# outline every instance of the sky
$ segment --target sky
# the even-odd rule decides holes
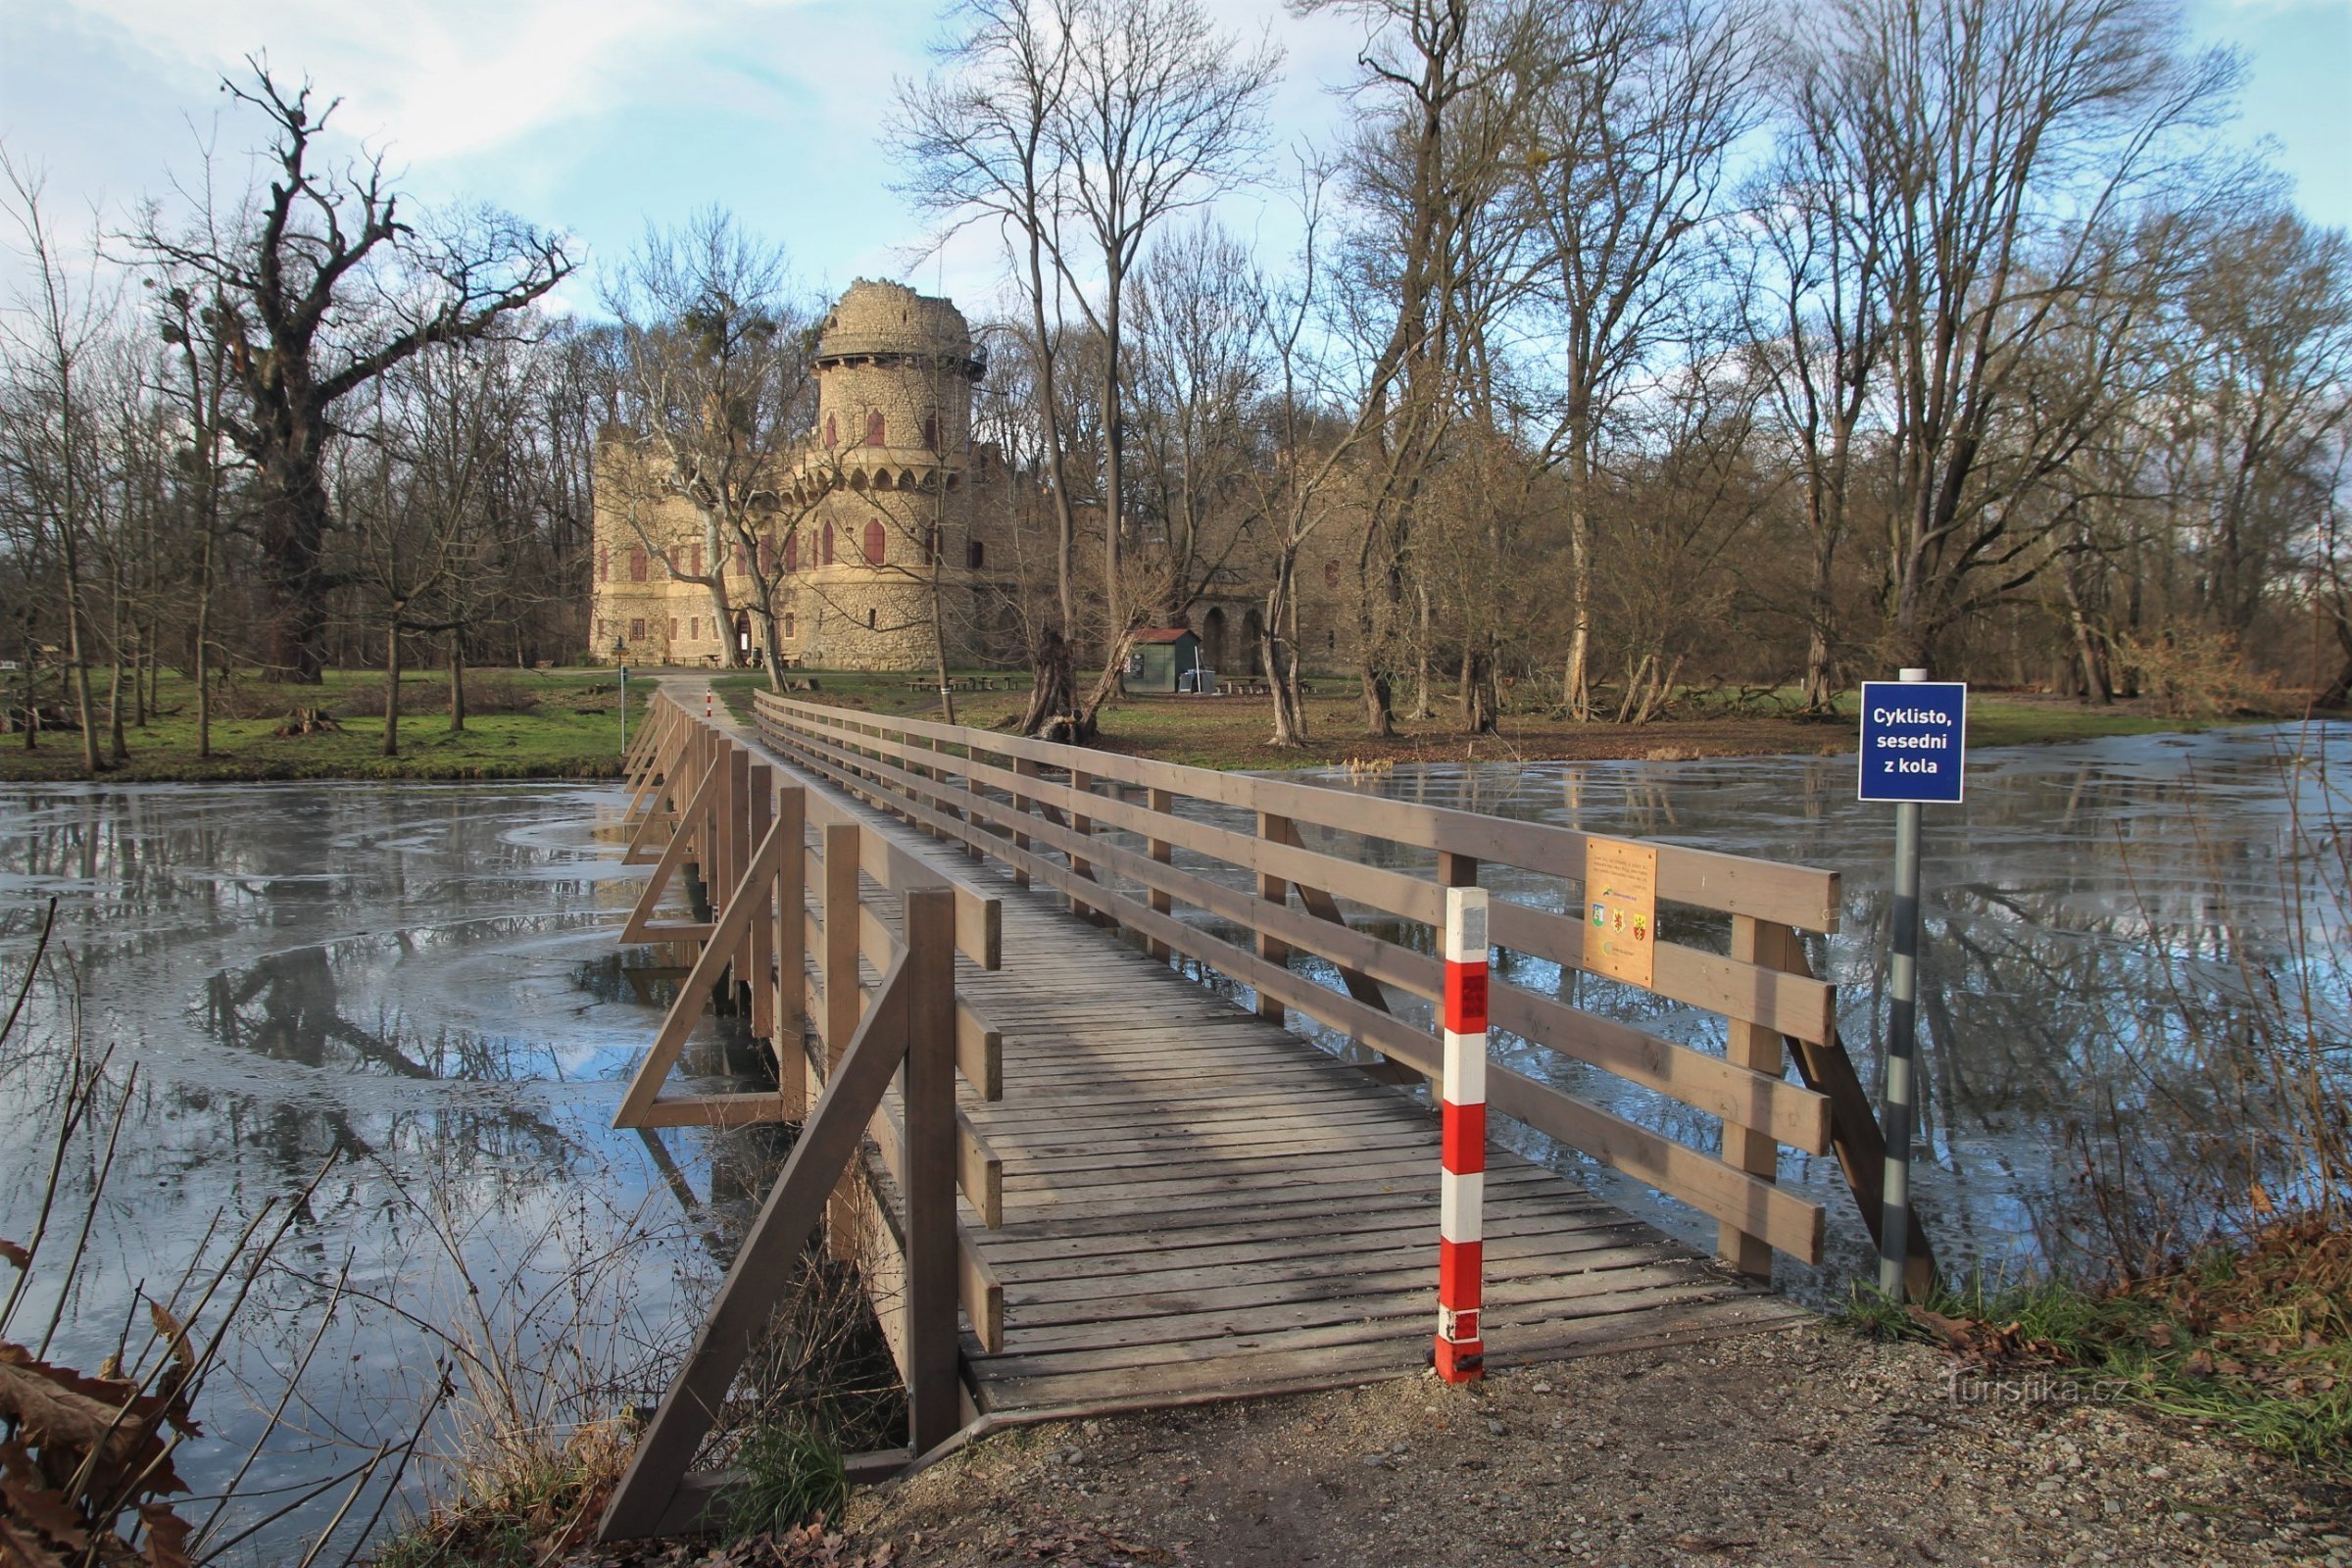
[[[0,0],[0,151],[45,178],[45,202],[63,228],[123,228],[139,203],[194,176],[207,142],[235,171],[262,138],[253,117],[234,113],[218,84],[259,50],[281,76],[314,78],[322,95],[343,97],[332,123],[382,153],[416,206],[485,201],[569,235],[586,264],[558,303],[595,314],[599,270],[625,257],[651,224],[674,225],[710,203],[731,208],[750,229],[781,242],[806,286],[834,294],[858,276],[896,277],[987,314],[1000,298],[994,243],[974,234],[932,248],[925,220],[890,188],[896,172],[883,142],[894,81],[927,71],[942,0]],[[2352,0],[2187,0],[2191,39],[2239,48],[2249,68],[2237,140],[2265,139],[2308,218],[2352,229]],[[1272,0],[1205,0],[1229,27],[1268,34],[1286,53],[1285,78],[1270,116],[1278,144],[1329,142],[1349,112],[1331,88],[1349,76],[1361,27],[1344,15],[1294,18]],[[1218,217],[1237,231],[1288,246],[1282,209],[1263,195],[1241,191],[1220,201]],[[21,261],[0,257],[0,284],[21,278]]]

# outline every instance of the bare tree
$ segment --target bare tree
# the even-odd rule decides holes
[[[2038,340],[2062,326],[2066,308],[2084,290],[2100,289],[2119,307],[2131,303],[2135,282],[2113,275],[2115,218],[2150,182],[2176,173],[2177,141],[2223,108],[2236,72],[2226,55],[2183,59],[2173,50],[2173,16],[2158,0],[1843,0],[1812,26],[1844,174],[1865,180],[1886,313],[1886,416],[1893,471],[1887,534],[1886,606],[1888,652],[1905,664],[1925,663],[1942,636],[1987,601],[2030,577],[2030,513],[1999,503],[1988,460],[2011,443],[2002,476],[2013,486],[2052,472],[2089,436],[2103,405],[2083,399],[2080,418],[2021,420],[2020,377]]]
[[[973,223],[992,224],[1004,247],[1026,314],[1023,334],[1054,529],[1054,616],[1031,631],[1032,691],[1020,729],[1027,735],[1071,735],[1077,730],[1073,643],[1077,635],[1075,577],[1076,518],[1061,413],[1060,349],[1054,267],[1064,201],[1054,129],[1064,116],[1076,49],[1073,0],[963,0],[953,13],[957,29],[938,52],[942,68],[921,83],[900,82],[894,142],[907,175],[906,192],[956,229]]]
[[[398,364],[435,343],[481,338],[563,280],[572,266],[561,240],[487,208],[456,216],[422,232],[401,218],[378,152],[330,170],[318,168],[321,138],[340,99],[317,107],[309,80],[289,92],[255,56],[251,83],[222,82],[232,99],[262,115],[270,136],[268,189],[231,222],[205,209],[179,228],[152,213],[134,239],[140,253],[217,292],[238,398],[222,428],[254,467],[254,510],[271,614],[270,663],[288,678],[315,683],[323,665],[331,574],[326,564],[327,538],[336,526],[325,476],[338,405]]]
[[[35,273],[30,293],[7,318],[5,352],[10,375],[4,403],[6,439],[0,450],[17,525],[55,561],[65,612],[66,653],[82,742],[84,770],[93,778],[103,768],[87,671],[93,637],[83,561],[102,502],[100,424],[92,363],[103,354],[111,310],[93,273],[77,278],[71,270],[42,205],[43,179],[0,154],[0,174],[8,181],[7,208]]]
[[[1699,313],[1709,309],[1707,226],[1721,216],[1727,158],[1761,118],[1756,82],[1769,58],[1760,14],[1747,0],[1576,0],[1550,19],[1540,52],[1564,64],[1537,82],[1525,132],[1523,202],[1544,249],[1533,278],[1537,335],[1557,357],[1544,384],[1550,422],[1542,439],[1541,462],[1564,476],[1571,578],[1569,648],[1560,691],[1564,708],[1579,720],[1593,716],[1589,666],[1595,561],[1591,498],[1607,429],[1622,404],[1666,369],[1660,361],[1700,337]]]
[[[1343,11],[1362,17],[1369,30],[1355,94],[1373,109],[1347,155],[1349,184],[1360,218],[1348,317],[1370,365],[1364,394],[1378,438],[1357,551],[1357,651],[1367,734],[1394,734],[1394,693],[1412,569],[1417,512],[1462,410],[1463,371],[1477,362],[1488,317],[1509,297],[1494,275],[1514,252],[1502,199],[1510,184],[1507,161],[1527,69],[1535,59],[1537,6],[1477,4],[1472,0],[1294,0],[1298,11]]]
[[[971,0],[958,10],[966,27],[943,53],[950,69],[926,87],[902,85],[899,145],[915,170],[910,190],[951,221],[993,220],[1016,254],[1016,280],[1026,296],[1049,428],[1049,456],[1061,540],[1060,592],[1065,642],[1075,620],[1068,564],[1076,532],[1059,401],[1059,337],[1072,312],[1094,341],[1098,401],[1104,414],[1099,500],[1102,518],[1103,666],[1088,698],[1047,690],[1058,677],[1042,666],[1028,728],[1090,739],[1101,704],[1115,692],[1130,635],[1151,605],[1126,592],[1124,556],[1133,526],[1127,513],[1126,429],[1131,295],[1148,240],[1168,218],[1204,202],[1254,172],[1263,108],[1280,58],[1268,43],[1248,51],[1217,31],[1197,0]],[[1055,694],[1071,699],[1065,710],[1049,706]]]
[[[671,577],[704,587],[719,627],[734,624],[727,578],[731,562],[751,586],[773,679],[781,653],[774,628],[779,575],[770,559],[778,549],[776,509],[795,485],[803,439],[813,421],[812,313],[793,297],[782,250],[746,233],[721,208],[701,211],[679,232],[650,231],[606,297],[621,326],[619,412],[609,437],[602,481],[642,544]],[[692,539],[679,539],[658,520],[666,502],[689,507],[698,526]],[[806,504],[784,522],[788,532],[806,513]]]

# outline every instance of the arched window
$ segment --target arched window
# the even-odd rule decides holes
[[[869,566],[882,566],[886,562],[886,536],[882,523],[877,519],[868,521],[863,532],[863,550],[865,562]]]
[[[698,577],[704,575],[704,546],[700,543],[695,543],[690,548],[690,574]]]
[[[866,625],[868,630],[873,630],[877,628],[878,619],[877,611],[870,607],[866,613]]]
[[[630,555],[630,580],[634,582],[645,582],[648,578],[648,554],[643,548],[632,548]]]
[[[760,573],[764,577],[772,577],[775,573],[777,559],[776,546],[772,537],[763,537],[760,543]]]
[[[833,523],[828,521],[823,529],[820,564],[829,566],[835,564],[836,548],[836,532]]]
[[[924,443],[927,449],[936,452],[940,449],[940,423],[938,411],[934,410],[926,413],[924,423]]]
[[[825,416],[823,440],[828,449],[839,445],[836,416],[829,414]]]
[[[783,636],[787,639],[791,639],[797,636],[795,612],[786,612],[783,618]]]
[[[967,540],[967,565],[971,570],[983,569],[985,563],[985,549],[983,541],[975,538]]]
[[[885,416],[881,410],[873,410],[868,413],[866,421],[865,444],[872,447],[881,447],[887,445]]]
[[[797,573],[800,568],[798,533],[797,529],[787,535],[784,546],[784,568],[786,573]]]
[[[935,526],[926,527],[924,536],[923,564],[927,566],[935,564],[938,559],[939,529]]]

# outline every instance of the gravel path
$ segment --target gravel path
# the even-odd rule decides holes
[[[579,1568],[891,1568],[1057,1564],[1088,1568],[1505,1568],[1509,1565],[1953,1565],[2129,1564],[2132,1568],[2314,1563],[2352,1568],[2352,1492],[2273,1461],[2200,1423],[2173,1420],[2041,1374],[1956,1378],[1950,1357],[1926,1346],[1874,1344],[1827,1324],[1519,1370],[1459,1390],[1423,1377],[1324,1394],[997,1431],[906,1481],[857,1494],[840,1535],[818,1529],[721,1548],[688,1543],[573,1556]]]
[[[2073,1387],[2031,1375],[1955,1383],[1947,1356],[1923,1347],[1875,1345],[1832,1327],[1806,1329],[1521,1370],[1464,1391],[1424,1377],[1337,1393],[999,1433],[906,1483],[861,1495],[846,1523],[853,1542],[905,1563],[962,1565],[1033,1563],[1250,1565],[1740,1564],[2352,1564],[2352,1494],[2299,1476],[2198,1425],[2068,1396]]]

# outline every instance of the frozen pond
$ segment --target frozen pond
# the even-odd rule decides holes
[[[7,1337],[34,1344],[54,1316],[53,1358],[92,1370],[200,1258],[218,1262],[237,1229],[319,1178],[245,1307],[248,1330],[198,1408],[209,1436],[181,1458],[196,1518],[262,1433],[290,1367],[306,1366],[300,1390],[245,1480],[244,1524],[409,1437],[446,1376],[457,1395],[426,1443],[445,1442],[471,1369],[521,1362],[557,1367],[555,1402],[510,1413],[556,1426],[655,1395],[645,1353],[688,1336],[743,1198],[762,1188],[777,1135],[616,1134],[608,1127],[624,1073],[654,1033],[661,991],[624,972],[612,939],[637,883],[618,863],[618,794],[592,787],[343,785],[0,789],[0,1011],[5,1009],[54,896],[58,930],[0,1070],[0,1239],[27,1241],[52,1173],[52,1112],[74,1066],[112,1052],[96,1116],[59,1174],[44,1269]],[[2346,1015],[2341,820],[2327,777],[2352,778],[2352,728],[2332,726],[2127,739],[1978,754],[1963,808],[1929,808],[1922,1204],[1946,1262],[2009,1260],[2100,1242],[2079,1176],[2125,1129],[2135,1159],[2193,1159],[2212,1123],[2211,1053],[2259,1034],[2266,989],[2297,999],[2339,1043]],[[1891,809],[1854,802],[1851,758],[1421,767],[1316,781],[1545,822],[1833,867],[1845,876],[1844,928],[1813,956],[1843,988],[1842,1031],[1876,1088]],[[1719,1019],[1516,958],[1508,977],[1706,1048],[1720,1045]],[[1832,1266],[1782,1280],[1816,1299],[1867,1265],[1863,1233],[1832,1161],[1788,1154],[1780,1179],[1829,1206]],[[1713,1147],[1706,1117],[1504,1039],[1510,1060],[1698,1148]],[[1501,1135],[1704,1247],[1714,1226],[1518,1129]],[[120,1102],[122,1123],[74,1293],[56,1294]],[[741,1058],[707,1019],[686,1061],[714,1087]],[[1497,896],[1557,904],[1561,888],[1489,868]],[[388,1459],[325,1561],[337,1561],[390,1484]],[[271,1561],[291,1537],[279,1524],[247,1548]],[[1321,847],[1371,855],[1342,834]]]
[[[1943,1262],[2005,1264],[2074,1250],[2095,1257],[2110,1240],[2082,1180],[2086,1160],[2138,1159],[2158,1178],[2204,1156],[2199,1141],[2246,1134],[2226,1112],[2216,1058],[2257,1076],[2252,1048],[2279,1018],[2311,1017],[2334,1047],[2338,1094],[2347,1088],[2346,839],[2352,836],[2352,727],[2340,723],[2225,730],[1977,752],[1972,758],[1964,806],[1926,808],[1919,1198]],[[1875,1098],[1882,1039],[1893,808],[1857,803],[1852,756],[1655,762],[1424,765],[1367,777],[1310,772],[1315,782],[1613,835],[1635,836],[1837,869],[1844,880],[1843,929],[1811,956],[1841,988],[1841,1031]],[[1680,1040],[1720,1050],[1720,1020],[1548,965],[1513,958],[1509,977]],[[1712,1119],[1524,1046],[1518,1063],[1699,1148],[1713,1148]],[[1788,1154],[1780,1177],[1830,1207],[1832,1260],[1824,1276],[1781,1279],[1811,1296],[1865,1268],[1868,1244],[1833,1160]],[[1526,1149],[1640,1206],[1646,1195],[1520,1130]],[[1713,1222],[1673,1204],[1649,1203],[1650,1215],[1694,1244],[1712,1246]],[[1559,887],[1489,868],[1495,895],[1558,906]],[[1722,948],[1721,934],[1668,914],[1669,937]],[[2264,1108],[2257,1086],[2247,1108],[2259,1136]]]
[[[760,1141],[612,1132],[620,1076],[650,1038],[660,1012],[622,971],[612,939],[637,882],[617,864],[619,795],[582,786],[415,787],[355,785],[18,788],[0,791],[0,969],[12,999],[54,895],[58,929],[0,1070],[0,1237],[28,1242],[50,1173],[53,1109],[75,1061],[112,1052],[91,1131],[65,1165],[36,1285],[8,1336],[32,1345],[56,1316],[52,1358],[92,1371],[144,1311],[137,1293],[167,1299],[198,1254],[216,1260],[264,1204],[298,1194],[335,1156],[256,1285],[240,1319],[251,1332],[198,1403],[208,1439],[184,1446],[176,1465],[199,1495],[217,1489],[263,1432],[287,1368],[309,1353],[302,1389],[243,1484],[252,1519],[410,1435],[447,1368],[455,1391],[425,1447],[442,1441],[470,1395],[467,1368],[576,1355],[567,1404],[515,1413],[560,1423],[659,1390],[600,1386],[680,1333],[721,1236],[707,1206],[714,1160],[721,1189]],[[117,1104],[136,1070],[74,1294],[60,1306],[54,1290],[88,1203]],[[702,1073],[724,1072],[724,1050],[708,1021],[687,1058]],[[335,1562],[382,1494],[367,1489],[326,1561]],[[259,1558],[275,1561],[288,1538],[279,1526],[254,1539]],[[307,1516],[321,1520],[341,1498],[340,1488]]]

